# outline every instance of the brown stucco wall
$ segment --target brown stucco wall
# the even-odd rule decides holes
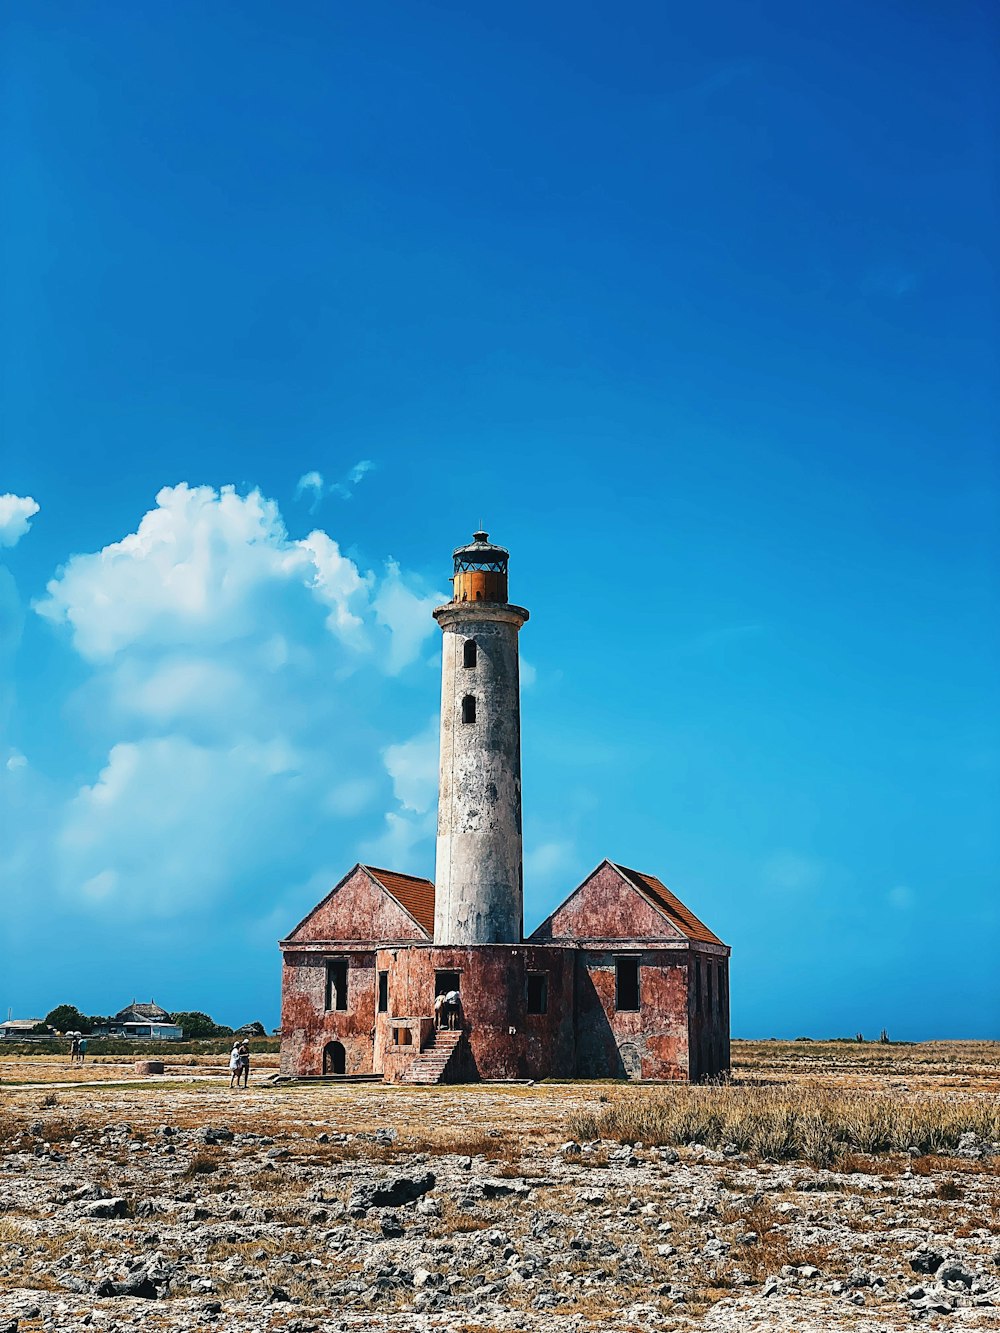
[[[350,949],[331,945],[329,951],[297,952],[289,949],[284,953],[283,968],[281,1029],[282,1033],[280,1068],[283,1074],[299,1077],[321,1075],[323,1071],[323,1049],[329,1041],[340,1041],[345,1047],[345,1073],[373,1073],[372,1052],[377,997],[376,988],[375,950],[371,949]],[[348,962],[348,1010],[325,1010],[326,961],[334,958],[346,958]]]
[[[573,993],[574,982],[573,949],[528,945],[484,945],[476,946],[417,946],[379,951],[378,967],[389,971],[390,1016],[411,1018],[432,1015],[436,971],[459,972],[466,1037],[471,1060],[462,1074],[471,1078],[531,1078],[572,1076],[574,1065]],[[548,977],[548,1011],[542,1015],[526,1014],[526,978],[528,972],[545,972]],[[377,1024],[374,1065],[389,1074],[399,1055],[387,1049],[392,1019],[388,1016]]]
[[[380,942],[427,939],[427,935],[413,918],[378,884],[361,867],[356,867],[283,942],[360,941]]]
[[[628,941],[579,950],[576,976],[577,1077],[600,1078],[608,1077],[671,1080],[688,1079],[687,950],[628,949]],[[623,1011],[616,1009],[616,960],[620,957],[637,957],[639,961],[639,1010]]]
[[[686,938],[664,914],[655,908],[610,864],[604,863],[529,937],[532,941],[559,940],[682,940]]]

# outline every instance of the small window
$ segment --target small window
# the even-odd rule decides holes
[[[348,1007],[347,998],[347,983],[348,963],[346,959],[339,959],[326,962],[326,987],[325,1006],[326,1010],[346,1011]]]
[[[616,1009],[620,1011],[638,1011],[640,1007],[639,972],[639,960],[635,958],[624,958],[616,960]]]
[[[526,1013],[536,1015],[543,1015],[547,1013],[547,973],[528,973],[527,980]]]
[[[475,638],[464,640],[463,651],[463,664],[464,668],[474,668],[477,663],[477,643]]]
[[[411,1030],[405,1027],[393,1028],[393,1044],[396,1046],[408,1046],[413,1044],[413,1038]]]
[[[463,724],[473,724],[476,720],[476,700],[472,695],[466,695],[462,701],[462,720]]]
[[[378,971],[378,1012],[383,1013],[388,1011],[388,971]]]

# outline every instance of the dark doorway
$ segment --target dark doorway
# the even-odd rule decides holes
[[[616,993],[615,1008],[620,1011],[638,1011],[640,1007],[639,972],[639,958],[618,958],[616,962]]]
[[[535,1015],[543,1015],[547,1013],[547,973],[529,973],[527,977],[526,992],[526,1009],[528,1014]]]
[[[333,1010],[346,1011],[348,1006],[347,999],[347,986],[348,964],[346,959],[328,960],[326,967],[326,996],[325,1007],[328,1011]]]
[[[453,971],[438,971],[435,975],[435,996],[441,995],[451,991],[460,991],[460,973]]]
[[[344,1045],[338,1041],[332,1041],[325,1046],[323,1056],[323,1075],[343,1075],[346,1071],[346,1053]]]

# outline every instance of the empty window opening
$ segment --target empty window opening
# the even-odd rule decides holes
[[[636,1011],[640,1009],[639,958],[621,958],[616,961],[616,1009],[620,1011]]]
[[[388,1011],[388,971],[378,971],[378,1012],[383,1013]]]
[[[328,1043],[324,1048],[323,1055],[323,1075],[337,1074],[342,1075],[346,1073],[346,1053],[344,1045],[337,1041]]]
[[[477,663],[477,641],[473,638],[464,641],[463,650],[463,664],[464,668],[474,668]]]
[[[476,590],[476,600],[483,600],[483,594],[482,590]]]
[[[393,1044],[396,1046],[409,1046],[413,1044],[413,1035],[411,1030],[407,1027],[398,1027],[393,1029]]]
[[[466,695],[462,701],[462,722],[466,724],[476,723],[476,700],[472,695]]]
[[[528,1014],[543,1015],[547,1013],[547,989],[548,979],[546,973],[528,973],[527,980],[526,1010]]]
[[[346,1011],[348,1007],[347,998],[347,985],[348,963],[346,959],[339,959],[326,962],[326,985],[325,1006],[326,1010],[333,1010]]]
[[[447,993],[460,990],[460,974],[456,971],[438,971],[435,975],[435,997]]]

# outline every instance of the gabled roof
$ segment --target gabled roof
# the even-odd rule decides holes
[[[335,896],[360,871],[378,886],[414,923],[428,937],[433,937],[434,917],[434,886],[431,881],[397,872],[372,867],[358,862],[334,887],[285,937],[285,941],[293,941],[298,934]]]
[[[681,932],[690,939],[698,942],[721,945],[722,941],[655,877],[614,863],[610,863],[635,887],[664,912]]]
[[[113,1021],[123,1022],[130,1021],[171,1021],[170,1014],[154,1002],[148,1004],[133,1002],[114,1015]],[[135,1016],[130,1020],[129,1015]]]
[[[435,887],[432,881],[392,871],[361,865],[363,869],[381,884],[419,924],[428,935],[433,935],[435,908]]]

